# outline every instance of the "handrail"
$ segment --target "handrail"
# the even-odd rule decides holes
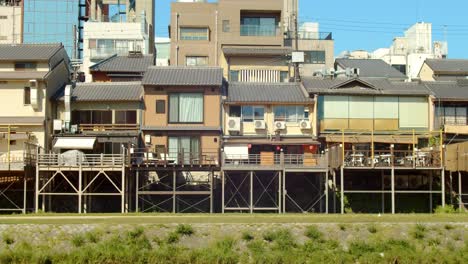
[[[114,131],[138,131],[139,129],[139,125],[137,124],[80,124],[79,127],[79,131],[84,132],[95,132]]]
[[[319,154],[283,154],[285,153],[269,155],[262,154],[234,155],[232,154],[228,155],[223,152],[223,165],[228,166],[243,166],[247,165],[264,166],[277,166],[300,167],[321,167],[326,168],[328,165],[328,159],[327,155]]]
[[[59,166],[72,167],[87,166],[92,167],[107,166],[122,166],[125,164],[125,160],[124,155],[120,154],[79,154],[72,156],[64,154],[52,153],[46,154],[39,154],[37,158],[37,164],[40,166]]]
[[[178,151],[170,151],[165,149],[161,149],[157,151],[147,148],[145,149],[129,149],[129,157],[128,164],[137,165],[208,165],[212,166],[221,164],[220,163],[219,149],[201,149],[198,151],[186,151],[182,150]]]

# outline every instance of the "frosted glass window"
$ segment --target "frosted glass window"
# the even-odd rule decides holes
[[[374,106],[374,118],[377,119],[398,119],[398,107],[398,97],[375,97]]]
[[[429,117],[428,103],[427,98],[415,97],[399,97],[399,120],[400,128],[428,128],[428,121]]]
[[[327,119],[332,118],[345,119],[349,118],[349,107],[348,96],[324,96],[324,118]]]
[[[371,119],[373,118],[374,110],[373,112],[374,104],[374,99],[373,97],[365,96],[350,96],[349,99],[349,118]]]

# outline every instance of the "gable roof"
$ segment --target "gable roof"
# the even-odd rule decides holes
[[[55,44],[0,44],[0,60],[7,61],[47,61],[63,47],[59,42]]]
[[[143,85],[168,86],[192,86],[196,85],[203,86],[221,86],[223,82],[223,69],[219,67],[174,67],[150,67],[146,72],[142,81]]]
[[[347,68],[359,68],[360,70],[359,76],[365,78],[384,78],[401,79],[405,79],[406,77],[404,74],[397,70],[387,63],[380,59],[336,59],[335,64],[339,66],[344,69]]]
[[[305,103],[313,101],[299,83],[252,83],[234,82],[229,84],[227,102],[264,103]]]
[[[154,59],[152,55],[146,55],[138,57],[126,56],[120,56],[114,55],[90,67],[91,71],[116,72],[133,72],[142,73],[146,72],[147,68],[154,65]]]
[[[435,72],[460,73],[468,73],[468,60],[462,59],[426,59],[425,63]]]
[[[140,82],[103,82],[101,83],[77,83],[75,87],[72,89],[72,93],[71,95],[72,101],[79,102],[91,102],[114,101],[141,101],[143,94],[143,90],[142,86]],[[64,99],[64,88],[62,88],[55,97],[55,99],[63,101]]]
[[[353,95],[412,95],[416,96],[421,95],[431,95],[430,91],[422,84],[417,83],[393,82],[385,78],[362,78],[344,79],[340,78],[334,79],[323,79],[308,77],[310,78],[303,78],[304,86],[309,93],[318,94],[330,94]],[[348,84],[354,84],[357,86],[351,86]]]

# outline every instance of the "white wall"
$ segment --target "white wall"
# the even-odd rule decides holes
[[[6,16],[6,19],[0,19],[0,44],[21,43],[22,17],[21,7],[0,6],[0,17]]]

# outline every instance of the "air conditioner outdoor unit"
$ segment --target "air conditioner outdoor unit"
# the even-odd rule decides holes
[[[264,120],[256,120],[255,123],[255,129],[260,130],[265,130],[266,128],[266,124]]]
[[[275,129],[276,131],[281,130],[287,129],[286,128],[286,122],[277,121],[276,123],[275,121]]]
[[[240,132],[241,128],[241,121],[240,117],[230,117],[228,121],[228,131],[233,132]]]
[[[56,120],[53,120],[53,130],[56,131],[62,131],[63,125],[63,124],[62,120],[58,119],[54,119]]]
[[[70,133],[73,134],[77,134],[78,132],[78,125],[71,125],[70,128]]]
[[[151,144],[151,135],[145,135],[144,140],[145,138],[145,144]]]
[[[311,125],[310,121],[303,120],[305,121],[301,121],[300,124],[300,128],[303,129],[311,129]]]

